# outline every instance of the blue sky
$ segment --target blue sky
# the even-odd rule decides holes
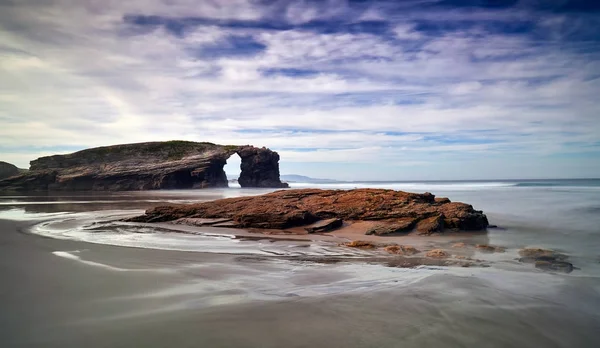
[[[281,172],[349,180],[407,180],[578,177],[600,177],[600,3],[596,1],[537,0],[282,1],[218,0],[48,1],[0,0],[0,159],[27,168],[29,161],[40,156],[111,144],[178,139],[271,147],[281,154]]]

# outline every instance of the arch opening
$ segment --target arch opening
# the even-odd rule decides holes
[[[232,154],[226,161],[226,163],[223,169],[227,177],[229,187],[237,188],[241,187],[238,182],[238,180],[241,174],[241,163],[242,161],[240,156],[236,153]]]

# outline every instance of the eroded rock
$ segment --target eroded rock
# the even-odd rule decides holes
[[[332,219],[328,219],[320,221],[310,226],[305,228],[306,231],[310,233],[314,233],[327,232],[335,230],[343,226],[343,219],[334,218]]]
[[[521,257],[520,261],[523,262],[548,261],[562,261],[568,259],[568,256],[548,249],[534,248],[524,248],[519,251],[519,254]]]
[[[450,254],[445,251],[441,249],[435,249],[428,251],[426,254],[427,257],[436,258],[446,258],[450,257]]]
[[[480,251],[490,253],[502,253],[506,251],[506,248],[502,247],[484,244],[478,244],[474,247]]]
[[[392,190],[370,189],[340,190],[299,189],[279,191],[258,196],[232,198],[194,204],[162,206],[147,210],[144,215],[129,219],[137,222],[165,222],[189,217],[196,218],[229,218],[240,228],[257,228],[284,229],[309,225],[321,220],[332,219],[339,219],[350,222],[357,221],[378,221],[378,225],[391,227],[380,227],[377,233],[403,231],[416,222],[424,220],[428,223],[431,216],[444,219],[444,226],[450,226],[458,231],[460,226],[466,226],[468,230],[484,230],[487,225],[487,218],[482,212],[474,210],[470,205],[455,202],[447,203],[436,203],[431,194],[418,194]]]
[[[567,262],[568,256],[548,249],[534,248],[524,248],[519,251],[520,258],[519,261],[526,263],[533,263],[536,268],[546,271],[569,273],[573,271],[574,267],[571,263]]]
[[[280,181],[279,163],[280,158],[278,153],[264,147],[258,148],[251,146],[245,146],[239,148],[236,153],[241,157],[241,172],[238,181],[241,187],[253,187],[276,188],[287,188],[289,185]]]
[[[31,161],[31,171],[0,181],[0,191],[83,191],[87,190],[112,191],[166,189],[185,189],[219,187],[228,187],[228,181],[223,168],[228,158],[237,152],[242,159],[240,181],[241,187],[288,187],[279,179],[279,154],[268,149],[249,146],[226,146],[209,143],[203,143],[184,141],[168,141],[118,145],[88,149],[70,154],[44,157]]]
[[[385,251],[391,254],[404,255],[408,255],[408,256],[416,254],[421,252],[414,247],[405,245],[389,245],[384,248]]]
[[[449,198],[443,197],[436,197],[435,200],[436,203],[445,204],[445,203],[449,203],[451,202]]]
[[[427,235],[430,234],[443,231],[444,227],[444,218],[442,215],[438,215],[424,219],[418,222],[416,226],[416,229],[419,234]],[[446,203],[441,203],[444,204]]]
[[[410,232],[414,227],[417,219],[411,218],[404,219],[400,219],[393,223],[386,223],[378,224],[366,231],[366,235],[379,235],[379,236]]]
[[[542,270],[547,271],[567,273],[571,273],[572,272],[574,268],[572,264],[568,262],[562,261],[535,261],[535,267]]]
[[[372,242],[366,241],[357,240],[346,243],[344,243],[343,246],[355,248],[366,249],[375,249],[377,246],[377,244]]]

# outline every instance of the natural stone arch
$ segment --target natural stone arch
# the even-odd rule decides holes
[[[160,183],[153,188],[173,189],[208,188],[228,187],[229,184],[225,168],[228,159],[237,154],[241,160],[238,182],[242,188],[287,188],[289,185],[280,181],[279,162],[280,158],[278,153],[265,147],[260,148],[249,145],[242,146],[225,146],[222,155],[218,155],[211,158],[210,162],[204,165],[200,168],[192,169],[186,169],[176,172],[169,173],[161,178]]]
[[[171,173],[162,178],[159,188],[178,188],[182,189],[189,188],[228,187],[228,179],[224,169],[228,159],[236,154],[241,158],[240,173],[238,182],[242,188],[248,187],[263,188],[287,188],[289,185],[280,181],[279,162],[280,158],[278,153],[265,147],[260,148],[249,145],[243,146],[225,146],[222,155],[213,157],[209,163],[200,168],[194,169],[186,169],[179,172]]]
[[[233,186],[240,187],[237,184],[237,179],[239,178],[241,171],[241,158],[235,153],[228,158],[224,167],[224,170],[228,179],[229,185],[231,188],[233,182],[234,182]]]
[[[228,158],[237,153],[241,159],[241,171],[239,181],[241,187],[281,188],[289,186],[279,180],[279,155],[270,149],[251,146],[222,145],[184,141],[168,141],[117,145],[88,149],[69,154],[44,157],[32,161],[29,172],[0,181],[0,191],[110,191],[172,189],[189,189],[215,187],[228,187],[228,182],[224,168]]]

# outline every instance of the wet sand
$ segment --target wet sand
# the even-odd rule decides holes
[[[334,265],[294,262],[230,255],[120,247],[46,238],[24,232],[31,222],[0,221],[0,308],[0,341],[3,347],[382,347],[508,347],[597,347],[600,343],[598,279],[531,272],[506,272],[487,269],[397,269],[376,265],[350,264]]]
[[[110,334],[118,334],[119,328],[100,322],[96,325],[83,324],[103,317],[141,310],[152,310],[152,304],[133,301],[110,302],[106,299],[142,293],[162,288],[185,279],[182,275],[158,272],[116,272],[98,267],[93,267],[54,255],[54,251],[86,249],[106,262],[121,260],[140,260],[139,268],[154,267],[161,264],[161,259],[175,261],[186,257],[185,253],[124,248],[50,239],[22,233],[30,223],[24,222],[0,221],[0,275],[2,279],[0,322],[0,341],[4,347],[39,346],[74,346],[65,343],[83,342],[93,336],[96,340],[88,342],[84,346],[101,347],[108,343],[99,333],[103,330],[108,330]],[[219,258],[219,255],[201,255],[207,259]]]

